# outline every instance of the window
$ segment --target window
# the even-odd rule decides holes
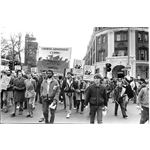
[[[92,48],[94,53],[95,49],[95,42],[94,40]]]
[[[139,31],[138,36],[138,41],[142,41],[142,35]]]
[[[122,31],[124,32],[118,32],[117,31],[115,40],[118,41],[127,41],[127,34],[128,36],[127,31]]]
[[[148,61],[149,57],[148,59],[148,49],[139,49],[138,58],[138,60],[143,60]]]
[[[122,35],[118,34],[116,36],[116,41],[121,41],[121,36]]]
[[[93,55],[93,65],[95,62],[95,52]]]
[[[101,37],[100,35],[97,39],[99,46],[101,43]]]
[[[106,36],[103,36],[102,41],[102,43],[105,43],[106,41]]]
[[[128,55],[127,50],[127,48],[123,48],[125,49],[115,49],[115,51],[113,55],[114,56],[127,56]]]
[[[148,42],[148,34],[145,33],[144,36],[144,41],[147,42]]]

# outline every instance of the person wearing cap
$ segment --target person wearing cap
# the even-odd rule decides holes
[[[143,87],[140,91],[138,95],[137,104],[138,108],[142,111],[141,112],[140,124],[143,124],[147,122],[148,120],[149,122],[149,82],[147,82],[146,85],[146,87]]]
[[[54,123],[55,115],[56,107],[54,109],[50,108],[51,104],[54,104],[55,102],[55,106],[57,103],[56,94],[58,90],[59,84],[57,80],[53,77],[54,74],[52,70],[48,70],[47,73],[47,78],[44,79],[41,85],[41,96],[42,100],[43,114],[45,122],[45,123],[49,123],[53,124]],[[49,109],[51,114],[50,121],[49,120]]]
[[[94,77],[94,84],[90,85],[87,90],[86,92],[85,103],[86,107],[87,106],[89,102],[90,106],[90,123],[93,124],[94,124],[95,120],[95,116],[97,113],[97,121],[99,124],[102,123],[103,114],[102,113],[105,108],[105,110],[107,109],[107,105],[108,101],[106,88],[101,84],[101,82],[102,78],[100,74],[96,74]]]

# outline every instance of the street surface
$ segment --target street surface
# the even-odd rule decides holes
[[[103,123],[106,124],[139,124],[140,116],[135,104],[132,103],[134,102],[129,102],[127,109],[127,112],[128,118],[126,119],[123,118],[121,113],[120,106],[118,109],[118,116],[114,116],[114,107],[115,103],[112,103],[112,101],[110,98],[108,105],[108,110],[107,114],[103,119]],[[25,123],[37,124],[41,123],[37,121],[42,117],[42,105],[37,102],[35,106],[36,106],[35,111],[34,109],[34,114],[33,118],[28,118],[26,117],[27,113],[27,110],[24,110],[23,115],[18,115],[18,113],[17,111],[16,117],[10,117],[10,115],[12,112],[12,108],[9,109],[11,110],[7,113],[1,112],[1,123],[4,124],[16,124]],[[55,119],[54,123],[57,124],[89,124],[89,108],[85,109],[83,114],[77,113],[76,110],[72,110],[72,113],[70,118],[68,119],[66,119],[66,113],[64,109],[63,108],[63,104],[58,104],[57,110],[55,115]],[[96,120],[95,123],[97,123]],[[43,121],[42,123],[44,123]]]

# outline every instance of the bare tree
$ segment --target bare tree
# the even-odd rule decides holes
[[[10,35],[10,39],[9,40],[5,39],[2,37],[1,40],[1,52],[3,59],[4,57],[6,58],[13,61],[14,63],[14,61],[18,61],[21,62],[21,52],[23,51],[22,44],[22,35],[21,33],[17,33],[19,34]],[[19,60],[17,60],[17,55],[19,58]]]

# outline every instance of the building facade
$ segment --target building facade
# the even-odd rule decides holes
[[[122,74],[124,76],[128,74],[136,79],[138,75],[139,76],[143,78],[149,78],[149,35],[148,28],[146,27],[95,27],[93,31],[93,33],[87,49],[86,55],[84,59],[86,65],[94,65],[95,67],[95,73],[99,73],[105,77],[106,75],[106,63],[110,63],[111,65],[111,71],[107,73],[107,77],[111,78],[112,77],[119,77],[119,74]]]

